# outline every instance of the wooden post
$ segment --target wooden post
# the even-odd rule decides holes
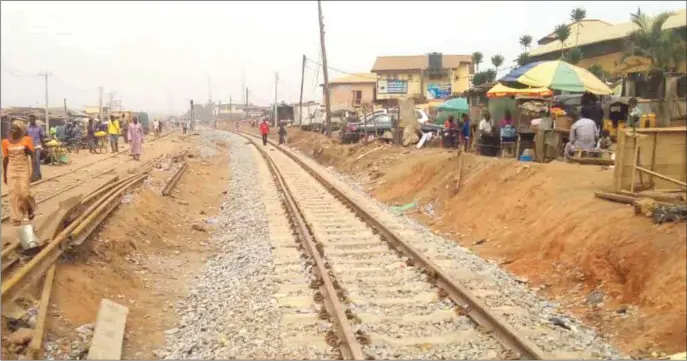
[[[328,72],[326,50],[325,43],[324,28],[321,4],[321,0],[318,0],[318,15],[319,21],[320,35],[322,58],[323,63],[322,64],[323,70],[324,84],[325,106],[326,116],[325,121],[326,127],[327,137],[331,137],[331,117],[330,96],[329,87]]]
[[[656,155],[658,139],[658,133],[654,133],[652,151],[652,158],[650,166],[650,171],[654,171],[655,164],[656,160]],[[653,175],[649,175],[649,182],[652,187],[653,187]]]
[[[636,136],[634,139],[633,153],[632,170],[631,175],[632,173],[630,192],[634,193],[635,187],[636,172],[638,158],[639,154],[639,148],[638,146]]]

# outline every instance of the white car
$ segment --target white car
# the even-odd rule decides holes
[[[381,114],[385,114],[388,112],[394,114],[398,114],[398,108],[393,108],[388,111],[385,109],[380,109],[373,112],[365,115],[362,119],[371,119],[375,116]],[[421,109],[416,108],[415,111],[417,119],[420,124],[423,124],[429,121],[429,117],[425,111]]]

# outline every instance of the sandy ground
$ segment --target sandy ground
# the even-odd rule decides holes
[[[226,148],[224,144],[215,145],[222,153],[210,159],[202,159],[196,147],[198,137],[191,136],[186,139],[192,150],[188,159],[189,167],[179,181],[170,197],[163,197],[158,193],[174,172],[155,172],[148,182],[134,192],[130,203],[121,205],[107,221],[101,231],[74,254],[68,261],[58,266],[52,300],[56,310],[48,320],[50,342],[56,341],[65,350],[69,349],[69,340],[78,339],[76,328],[85,324],[93,324],[102,298],[107,298],[127,306],[129,311],[122,359],[157,359],[153,351],[164,343],[164,332],[176,322],[173,305],[183,297],[189,281],[213,252],[204,242],[213,226],[207,223],[219,209],[219,200],[225,191],[228,174]],[[203,181],[202,190],[197,182],[202,179],[215,181]],[[193,224],[206,231],[192,229]]]
[[[559,301],[571,312],[603,334],[610,336],[618,348],[635,357],[650,357],[654,354],[683,352],[687,346],[686,305],[687,264],[685,223],[654,225],[649,218],[634,215],[631,207],[596,199],[592,193],[610,188],[614,170],[596,166],[584,166],[554,162],[547,164],[527,163],[470,155],[465,156],[460,187],[456,186],[459,160],[456,153],[436,148],[423,149],[382,146],[378,143],[345,145],[317,134],[289,128],[288,144],[323,163],[351,176],[364,186],[365,190],[382,202],[392,205],[402,205],[414,201],[417,205],[406,213],[440,233],[471,249],[487,259],[497,260],[509,271],[527,280],[531,286],[548,297]],[[593,290],[604,296],[602,303],[594,307],[587,304],[588,297]],[[257,131],[246,126],[244,130]]]

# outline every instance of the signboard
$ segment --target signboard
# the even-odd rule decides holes
[[[427,84],[427,98],[432,99],[448,99],[452,93],[451,84],[447,83],[448,84]]]
[[[408,91],[408,82],[403,80],[379,80],[377,86],[377,93],[382,94],[406,94]]]

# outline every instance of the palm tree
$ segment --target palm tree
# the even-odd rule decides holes
[[[650,61],[651,71],[676,71],[679,64],[685,60],[686,56],[686,51],[685,40],[671,29],[662,29],[666,22],[673,14],[672,12],[662,12],[653,17],[647,15],[638,9],[637,13],[631,15],[631,20],[637,28],[627,37],[627,48],[623,57],[623,61],[632,56],[638,56],[646,58]]]
[[[574,65],[578,63],[582,58],[583,56],[582,52],[579,47],[576,47],[572,49],[565,55],[564,59],[569,63]]]
[[[497,54],[491,57],[492,66],[493,65],[495,69],[496,74],[497,72],[498,74],[498,68],[503,64],[504,60],[503,56],[499,55],[501,54]]]
[[[598,78],[602,80],[607,80],[605,79],[609,78],[609,74],[599,65],[595,64],[586,69],[593,74]]]
[[[554,31],[554,35],[557,40],[561,42],[561,57],[565,56],[564,55],[565,41],[569,38],[570,34],[570,28],[565,24],[560,24],[555,27]]]
[[[472,54],[472,59],[475,66],[475,71],[478,72],[479,70],[479,65],[482,61],[483,59],[483,55],[481,52],[477,51]]]
[[[527,51],[528,51],[533,39],[532,40],[532,36],[528,35],[524,35],[519,38],[519,42],[522,47],[523,45],[524,50]]]
[[[528,53],[526,52],[524,52],[520,54],[516,60],[516,63],[521,67],[530,63],[530,57]]]
[[[571,11],[570,18],[573,22],[573,23],[578,25],[577,28],[576,41],[575,46],[577,46],[579,38],[580,28],[582,25],[581,21],[585,19],[586,17],[586,10],[583,8],[575,8]]]

